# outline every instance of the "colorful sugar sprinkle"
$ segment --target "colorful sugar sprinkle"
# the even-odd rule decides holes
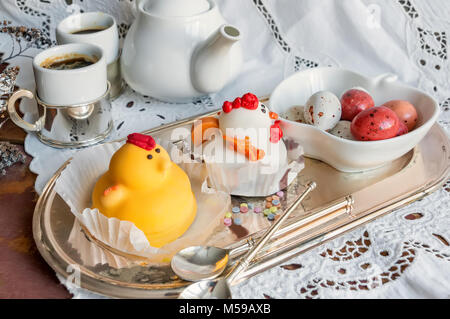
[[[264,211],[264,215],[267,216],[270,214],[271,214],[271,213],[270,209],[265,209]]]
[[[262,211],[261,207],[255,207],[254,209],[254,213],[258,214],[262,212]]]
[[[280,205],[280,201],[278,200],[273,200],[272,203],[275,207],[276,206]]]
[[[274,206],[270,208],[271,213],[276,213],[278,210],[278,208]]]
[[[271,202],[272,201],[272,197],[270,197],[272,196],[268,197],[267,196],[266,201]]]
[[[278,197],[279,196],[281,198],[285,197],[284,196],[284,192],[282,191],[280,191],[276,193]]]
[[[271,221],[275,220],[275,215],[273,214],[269,214],[267,217],[269,221]]]
[[[249,209],[253,210],[254,209],[254,205],[250,203],[249,202],[248,207]]]
[[[231,218],[232,216],[233,215],[229,212],[225,214],[226,219],[227,218]]]
[[[271,202],[266,202],[266,208],[271,208],[273,206]]]
[[[235,225],[242,225],[242,221],[241,218],[236,217],[233,221]]]
[[[246,203],[241,203],[240,207],[242,208],[243,207],[247,207],[248,209],[248,204]]]
[[[240,207],[233,207],[232,210],[233,213],[236,214],[240,212]]]
[[[243,206],[240,208],[240,212],[243,213],[247,213],[249,210],[247,206]]]
[[[272,196],[272,201],[279,201],[280,199],[281,198],[275,195]]]
[[[233,221],[232,220],[231,218],[225,218],[224,221],[224,225],[227,226],[231,226]]]

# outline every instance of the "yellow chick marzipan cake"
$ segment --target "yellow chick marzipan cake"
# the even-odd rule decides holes
[[[92,195],[93,207],[98,209],[105,216],[131,222],[145,234],[151,246],[159,248],[177,239],[190,227],[196,216],[197,206],[188,176],[179,166],[172,162],[166,150],[156,143],[151,136],[135,133],[128,136],[127,142],[111,158],[109,169],[97,182]]]

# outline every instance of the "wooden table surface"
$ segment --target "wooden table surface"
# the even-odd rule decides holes
[[[27,168],[32,159],[28,154],[26,164],[19,163],[6,169],[8,175],[0,177],[0,298],[70,298],[71,296],[64,286],[60,284],[54,272],[46,263],[40,255],[33,240],[32,227],[32,220],[34,209],[38,196],[34,190],[36,176]],[[26,133],[8,120],[0,130],[0,141],[8,141],[18,145],[23,151],[23,144]]]

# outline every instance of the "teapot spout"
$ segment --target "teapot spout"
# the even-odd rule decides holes
[[[242,62],[242,53],[238,50],[231,50],[235,43],[241,39],[241,33],[236,27],[224,24],[196,50],[193,55],[191,75],[194,88],[201,93],[208,94],[220,91],[234,76],[237,71],[236,66],[240,66]]]

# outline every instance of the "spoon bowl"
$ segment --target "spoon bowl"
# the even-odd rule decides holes
[[[178,298],[181,299],[231,299],[232,295],[226,278],[217,279],[200,281],[190,285],[189,288],[182,291]]]
[[[221,275],[228,263],[229,259],[229,250],[215,247],[203,246],[195,246],[186,248],[180,251],[172,258],[171,265],[174,272],[181,278],[187,281],[193,281],[195,282],[201,280],[213,279]]]

